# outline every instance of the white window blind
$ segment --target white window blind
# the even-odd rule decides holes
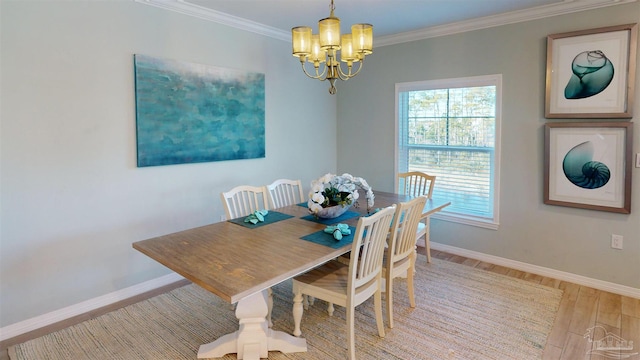
[[[497,228],[498,220],[499,129],[500,117],[501,75],[441,80],[398,84],[396,88],[398,136],[397,143],[397,172],[421,171],[437,177],[433,195],[434,199],[451,201],[452,205],[446,208],[442,216],[468,223],[477,223],[481,226]]]

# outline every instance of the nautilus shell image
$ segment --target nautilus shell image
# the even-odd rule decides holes
[[[568,151],[563,160],[563,170],[565,175],[570,182],[579,187],[586,189],[596,189],[605,185],[609,180],[611,176],[610,169],[604,163],[593,160],[594,150],[594,144],[590,141],[586,141],[574,147]]]
[[[601,50],[592,50],[579,53],[574,59],[571,65],[573,73],[565,89],[564,93],[566,99],[580,99],[593,96],[603,91],[610,84],[613,79],[614,73],[614,66]]]

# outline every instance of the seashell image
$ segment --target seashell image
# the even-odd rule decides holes
[[[563,170],[565,175],[570,182],[579,187],[586,189],[596,189],[605,185],[609,180],[611,176],[609,168],[603,163],[593,160],[594,148],[592,141],[588,141],[580,144],[568,151],[563,160]]]
[[[613,79],[614,73],[614,66],[601,50],[583,51],[575,57],[571,65],[573,73],[564,91],[566,99],[580,99],[589,97],[597,94],[606,89]]]

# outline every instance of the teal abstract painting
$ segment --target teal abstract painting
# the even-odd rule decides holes
[[[264,74],[163,59],[134,54],[137,145],[137,167],[259,158],[265,158],[265,78]]]

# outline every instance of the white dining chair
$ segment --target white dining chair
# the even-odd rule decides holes
[[[417,171],[398,173],[398,193],[413,196],[427,195],[427,199],[431,199],[435,186],[436,176]],[[424,244],[428,263],[431,262],[429,230],[430,222],[430,217],[428,216],[419,222],[415,240],[419,243],[420,239],[424,237]]]
[[[226,192],[221,193],[221,198],[227,220],[238,218],[254,213],[255,211],[269,209],[267,190],[266,186],[258,186],[240,185]]]
[[[266,186],[269,192],[270,203],[273,209],[298,204],[303,202],[304,196],[301,182],[300,180],[286,179],[279,179]],[[310,299],[305,295],[305,303],[313,303],[314,299]]]
[[[400,277],[406,277],[408,297],[412,308],[416,307],[414,293],[414,275],[416,256],[416,234],[418,226],[427,198],[423,195],[406,202],[402,202],[397,205],[390,231],[388,245],[385,251],[383,266],[383,279],[385,292],[387,319],[389,327],[393,329],[393,283],[395,278]]]
[[[269,192],[270,203],[273,209],[296,204],[303,202],[304,197],[303,192],[302,185],[300,180],[284,179],[279,179],[266,186]]]
[[[367,217],[360,217],[357,224],[351,249],[351,253],[360,253],[360,256],[352,256],[349,265],[333,260],[293,279],[293,291],[294,295],[293,316],[295,325],[293,335],[297,336],[301,335],[300,325],[303,313],[303,295],[311,296],[346,308],[346,318],[347,338],[349,359],[355,360],[355,333],[354,324],[356,307],[373,296],[377,328],[380,338],[385,336],[382,314],[382,263],[386,241],[392,219],[395,213],[395,204]]]
[[[239,185],[226,192],[222,192],[220,195],[227,220],[247,216],[259,210],[269,210],[268,197],[268,191],[266,186],[259,186]],[[266,318],[270,328],[272,325],[271,316],[273,305],[272,289],[268,288],[268,313]]]

